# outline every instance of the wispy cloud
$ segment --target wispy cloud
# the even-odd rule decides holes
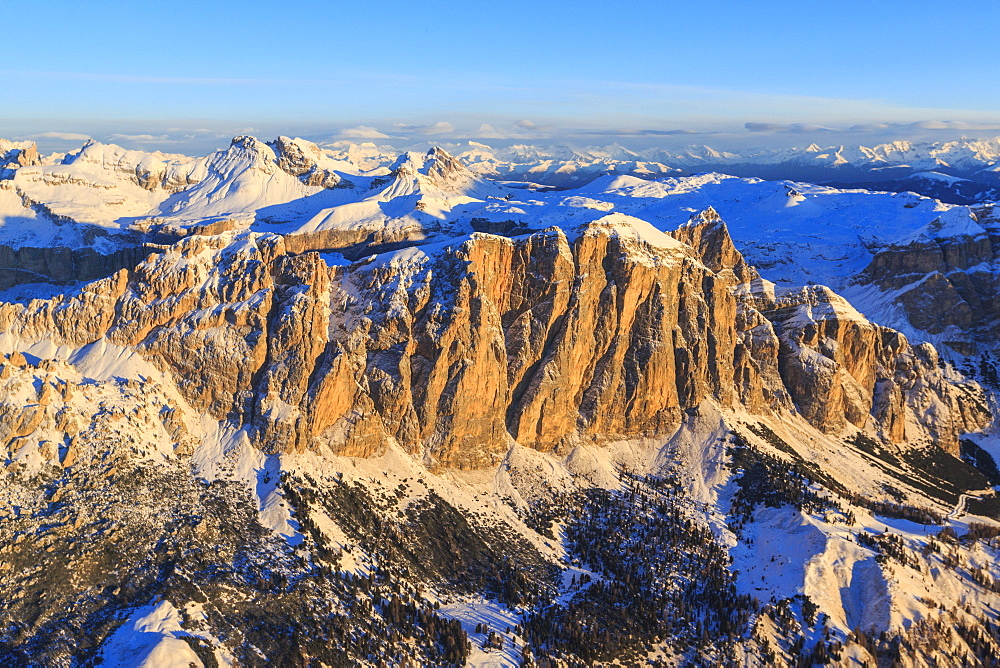
[[[968,130],[972,131],[993,130],[1000,130],[1000,123],[978,123],[962,121],[921,121],[908,124],[908,126],[915,129],[934,130]]]
[[[648,136],[652,137],[661,136],[694,135],[703,134],[716,134],[716,131],[702,131],[690,129],[673,129],[669,130],[653,129],[627,128],[620,129],[587,131],[580,134],[585,134],[603,136],[630,136],[637,137]]]
[[[566,128],[547,122],[544,123],[525,118],[517,120],[510,124],[511,131],[509,135],[510,138],[527,139],[545,139],[564,132]]]
[[[83,82],[190,86],[232,86],[236,87],[257,86],[278,86],[296,88],[321,86],[325,87],[375,81],[383,82],[388,85],[416,88],[428,85],[429,82],[419,77],[383,72],[358,70],[339,73],[335,76],[329,77],[300,79],[289,77],[276,78],[272,77],[231,77],[138,75],[130,74],[99,72],[76,72],[70,71],[1,69],[0,77]]]
[[[373,127],[361,125],[356,127],[343,129],[337,133],[337,137],[348,139],[359,139],[363,138],[372,139],[378,139],[389,138],[390,136]]]
[[[550,126],[540,125],[528,119],[521,119],[514,122],[514,125],[524,130],[541,131],[549,128]]]
[[[78,133],[49,131],[37,134],[31,136],[32,139],[55,139],[69,141],[85,141],[91,139],[90,135]]]
[[[892,125],[888,123],[864,123],[862,124],[855,124],[848,128],[848,131],[857,132],[883,132],[891,129]]]
[[[1000,131],[1000,122],[976,122],[945,120],[923,120],[909,123],[887,122],[863,123],[850,126],[846,131],[866,133],[891,132],[901,133],[917,131],[968,131],[972,132],[985,131]]]
[[[108,136],[108,140],[113,141],[123,141],[137,143],[153,143],[179,141],[181,140],[177,138],[172,138],[165,134],[160,135],[142,134],[126,134],[116,133]]]
[[[413,133],[425,135],[435,135],[451,133],[455,131],[454,125],[445,121],[441,121],[427,125],[409,125],[400,123],[395,126],[400,132],[407,133]]]
[[[78,72],[51,71],[0,70],[0,76],[15,77],[27,77],[73,81],[150,84],[195,85],[213,85],[282,84],[295,83],[284,79],[254,78],[201,77],[195,76],[160,76]]]
[[[743,125],[748,131],[756,133],[781,133],[804,134],[830,132],[836,132],[831,128],[814,124],[798,123],[785,124],[777,123],[747,122]]]

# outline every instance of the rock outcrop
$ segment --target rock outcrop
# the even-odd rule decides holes
[[[0,328],[26,339],[52,337],[78,346],[102,339],[137,350],[171,376],[194,408],[250,426],[256,446],[269,453],[326,446],[341,454],[370,457],[394,441],[429,464],[467,468],[491,465],[515,442],[543,451],[561,451],[575,444],[666,434],[676,428],[685,413],[705,403],[762,414],[796,409],[818,429],[836,434],[852,424],[897,442],[928,436],[950,451],[957,451],[957,435],[985,422],[972,388],[958,385],[941,370],[931,347],[912,348],[900,334],[871,324],[830,291],[817,287],[775,295],[743,260],[714,211],[706,211],[670,237],[629,216],[613,213],[567,233],[558,227],[515,239],[478,232],[452,245],[409,248],[364,259],[347,266],[329,266],[318,253],[291,254],[283,237],[240,232],[186,238],[135,267],[84,287],[75,297],[0,306]]]
[[[348,182],[344,182],[340,176],[330,169],[325,169],[319,165],[323,158],[322,152],[315,144],[299,139],[292,139],[282,136],[276,140],[268,143],[274,152],[278,166],[287,173],[297,177],[306,185],[326,188],[351,187]]]
[[[41,163],[41,159],[38,153],[36,144],[30,141],[16,142],[0,139],[0,170],[7,169],[14,169],[25,166],[37,165]]]
[[[52,283],[62,285],[84,281],[91,281],[109,276],[120,270],[135,267],[143,258],[161,249],[147,246],[126,246],[110,253],[100,253],[90,248],[43,247],[24,247],[14,248],[0,243],[0,290],[27,283]]]
[[[746,263],[742,255],[736,248],[724,222],[714,208],[709,207],[690,218],[688,222],[672,232],[673,237],[695,249],[704,264],[730,285],[748,284],[760,278],[758,272]]]
[[[929,228],[906,243],[894,245],[877,252],[860,279],[894,293],[894,298],[914,326],[931,334],[943,335],[949,345],[962,354],[974,354],[978,348],[991,348],[1000,332],[1000,274],[997,269],[1000,261],[1000,222],[994,207],[982,207],[974,210],[974,220],[959,229],[951,229],[932,224]]]
[[[753,292],[754,303],[774,325],[780,339],[779,372],[802,417],[824,432],[838,434],[850,425],[863,429],[873,429],[892,443],[930,441],[958,457],[960,435],[984,427],[990,416],[978,385],[961,381],[941,365],[936,351],[928,344],[912,346],[900,332],[871,323],[842,298],[821,285],[775,292],[764,289]]]

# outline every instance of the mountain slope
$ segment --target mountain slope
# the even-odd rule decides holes
[[[239,138],[207,160],[199,182],[168,195],[147,233],[133,229],[136,257],[100,280],[6,294],[0,306],[1,592],[0,658],[12,665],[127,665],[175,658],[189,664],[464,665],[578,665],[632,662],[667,665],[958,664],[988,665],[998,650],[1000,508],[986,475],[962,459],[972,438],[989,459],[992,394],[944,361],[935,346],[868,319],[837,291],[865,291],[868,306],[893,306],[879,283],[898,265],[942,274],[957,293],[990,251],[988,214],[920,198],[710,175],[653,181],[608,175],[576,190],[551,192],[485,181],[442,150],[401,156],[384,175],[346,167],[300,140]],[[124,156],[99,168],[135,187]],[[868,265],[872,283],[851,282]],[[925,263],[928,248],[947,266]]]

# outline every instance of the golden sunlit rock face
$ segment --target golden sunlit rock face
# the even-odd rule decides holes
[[[945,380],[930,346],[911,347],[902,335],[869,322],[830,290],[818,287],[773,294],[736,250],[721,219],[709,209],[672,234],[640,233],[611,216],[582,226],[570,238],[558,228],[515,239],[481,233],[432,253],[417,247],[330,268],[319,253],[290,254],[282,237],[244,233],[189,237],[134,268],[88,285],[71,298],[0,306],[1,325],[27,339],[51,336],[78,347],[101,339],[132,348],[169,375],[193,407],[252,427],[252,441],[268,454],[326,447],[338,454],[367,457],[381,454],[391,441],[434,465],[472,469],[494,465],[513,442],[544,452],[566,452],[572,445],[663,435],[677,428],[685,412],[707,403],[762,414],[796,411],[824,433],[838,434],[848,426],[873,427],[894,443],[926,435],[955,455],[960,434],[983,425],[988,416],[965,395],[976,391]]]

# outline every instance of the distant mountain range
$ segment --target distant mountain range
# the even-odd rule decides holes
[[[716,171],[738,176],[805,181],[814,183],[900,192],[913,191],[948,202],[965,204],[997,199],[1000,185],[998,162],[1000,158],[1000,138],[933,143],[915,143],[900,141],[868,147],[835,146],[823,147],[813,144],[804,148],[751,150],[742,152],[719,151],[707,146],[691,147],[682,151],[648,150],[632,151],[616,145],[581,149],[564,146],[542,147],[519,145],[498,149],[472,142],[468,149],[456,149],[456,155],[478,173],[491,178],[532,181],[559,187],[577,186],[602,173],[618,173],[650,178],[662,175]]]
[[[565,144],[543,145],[516,144],[495,147],[475,141],[449,146],[451,152],[475,174],[498,180],[528,181],[560,188],[577,187],[602,174],[614,173],[650,178],[667,175],[688,175],[709,171],[774,180],[782,179],[895,192],[912,191],[951,203],[969,204],[1000,199],[1000,137],[936,142],[897,141],[867,147],[838,145],[777,149],[718,150],[708,146],[694,146],[674,151],[653,148],[635,151],[619,145],[576,147]],[[145,172],[162,171],[164,178],[185,178],[174,173],[178,170],[194,173],[206,159],[192,159],[182,156],[125,150],[91,142],[79,151],[41,157],[32,143],[0,140],[0,169],[32,165],[94,161],[99,153],[110,151],[117,157],[102,157]],[[331,160],[329,169],[370,171],[390,167],[400,151],[390,146],[342,141],[322,145],[285,138],[279,150],[288,150],[294,143],[304,165]]]

